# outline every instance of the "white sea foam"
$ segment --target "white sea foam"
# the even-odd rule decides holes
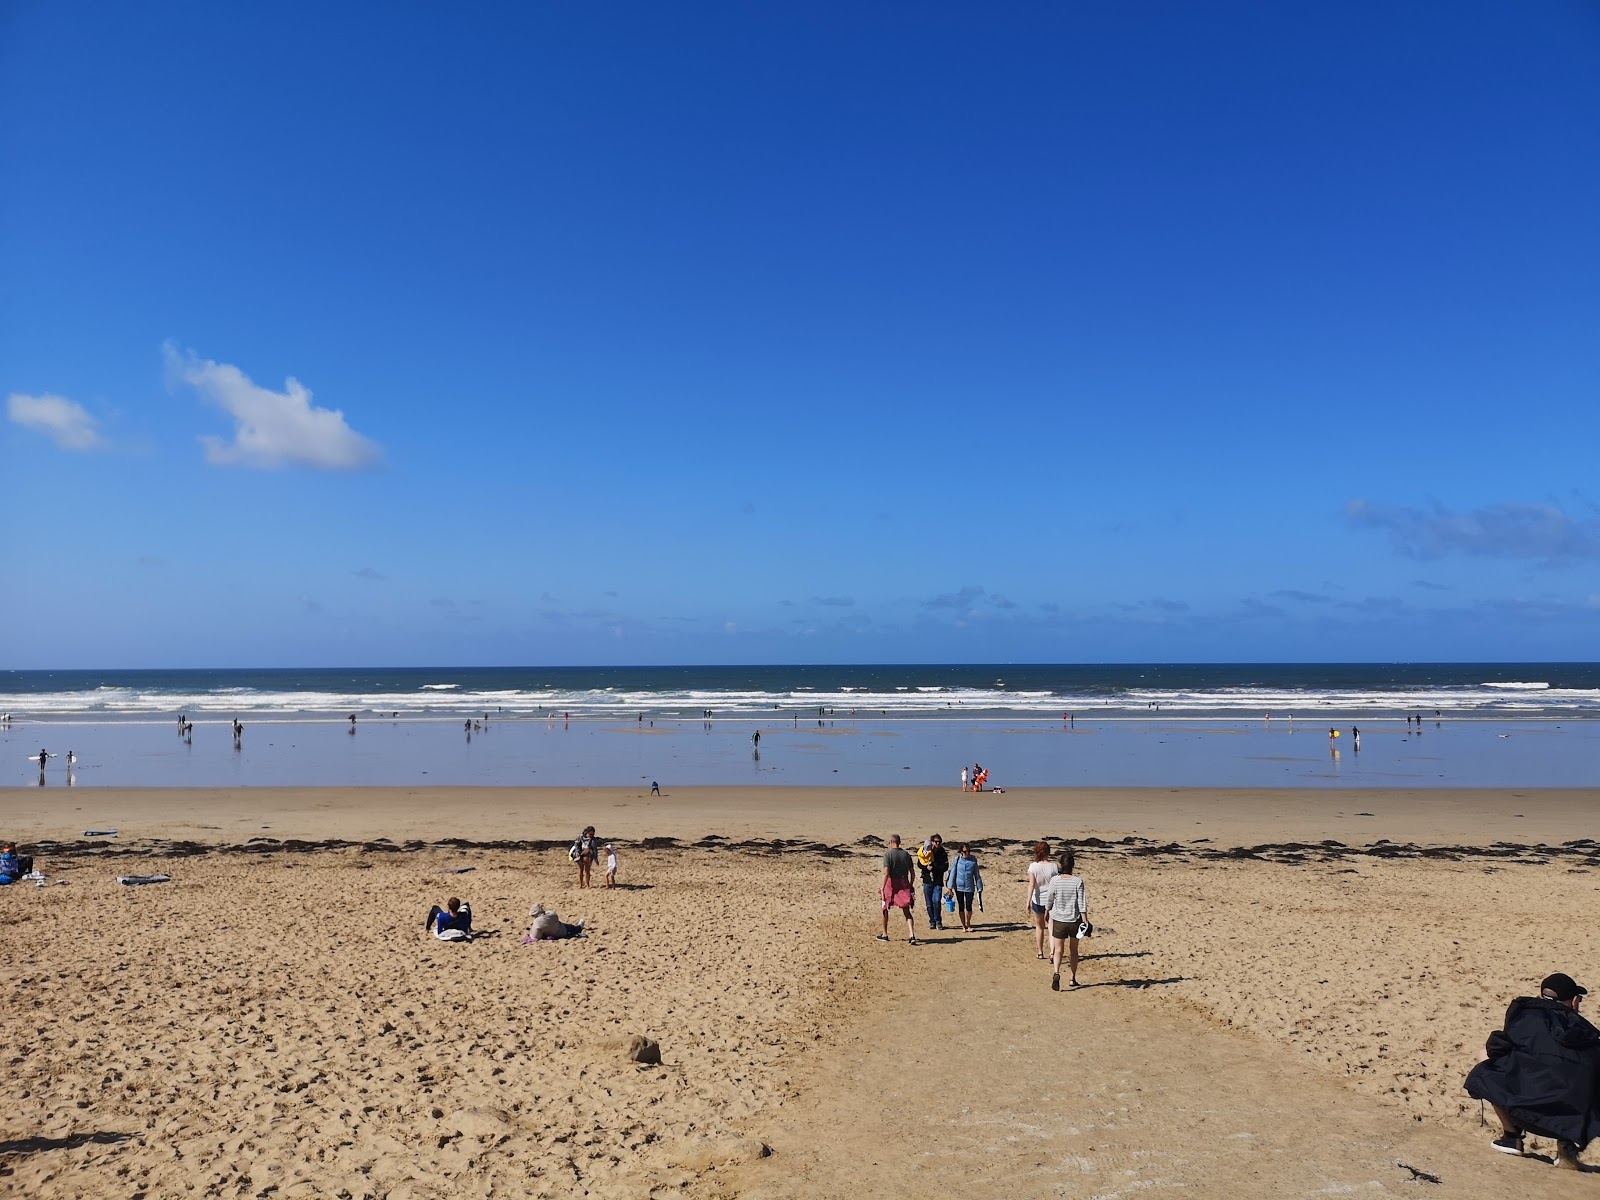
[[[576,717],[631,717],[638,712],[692,718],[709,708],[717,717],[815,717],[819,708],[832,717],[1017,715],[1056,718],[1069,711],[1078,715],[1253,718],[1365,713],[1526,716],[1530,714],[1600,716],[1600,689],[1561,688],[1532,683],[1490,684],[1384,690],[1247,687],[1200,689],[1137,688],[1124,691],[1066,695],[1048,690],[998,692],[989,687],[904,688],[888,684],[882,691],[850,686],[822,691],[800,686],[787,690],[686,688],[654,690],[584,689],[465,689],[459,684],[432,684],[404,692],[266,690],[235,687],[183,692],[110,686],[8,697],[3,706],[21,716],[137,716],[183,712],[198,716],[301,716],[391,713],[412,717],[477,715],[485,712],[527,717],[565,711]]]

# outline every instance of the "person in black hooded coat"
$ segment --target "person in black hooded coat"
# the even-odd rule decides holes
[[[1539,997],[1520,997],[1510,1002],[1503,1029],[1489,1035],[1485,1058],[1468,1074],[1465,1085],[1469,1096],[1493,1104],[1504,1128],[1504,1137],[1495,1140],[1495,1149],[1520,1154],[1523,1131],[1567,1143],[1557,1148],[1562,1165],[1576,1165],[1576,1154],[1600,1133],[1600,1030],[1579,1015],[1578,1008],[1587,991],[1563,973],[1545,978]]]

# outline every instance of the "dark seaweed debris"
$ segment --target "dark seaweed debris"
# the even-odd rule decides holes
[[[1056,836],[1048,839],[1056,850],[1071,847],[1082,854],[1187,862],[1263,861],[1287,865],[1349,862],[1353,860],[1416,860],[1537,865],[1559,862],[1571,869],[1600,869],[1600,841],[1584,838],[1552,846],[1541,843],[1496,842],[1488,846],[1428,845],[1377,840],[1363,846],[1337,841],[1264,843],[1247,846],[1220,847],[1203,838],[1186,844],[1128,836],[1110,842],[1094,836],[1075,840]],[[363,841],[340,839],[282,839],[256,836],[241,843],[221,844],[182,839],[42,841],[25,849],[44,860],[221,857],[271,858],[280,856],[335,852],[365,855],[403,855],[432,850],[481,851],[539,854],[568,848],[562,839],[474,840],[458,838],[396,842],[386,838]],[[658,835],[631,842],[615,838],[616,844],[644,850],[695,850],[767,855],[799,854],[831,859],[876,855],[884,843],[878,836],[867,834],[848,846],[801,838],[731,840],[721,835],[708,834],[692,842]],[[965,839],[979,855],[1026,855],[1035,838],[993,837]]]

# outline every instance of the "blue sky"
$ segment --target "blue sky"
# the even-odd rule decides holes
[[[90,5],[22,0],[0,9],[0,245],[6,280],[0,295],[0,494],[12,567],[0,575],[0,667],[907,661],[1600,659],[1600,9],[1590,3],[1006,5]]]

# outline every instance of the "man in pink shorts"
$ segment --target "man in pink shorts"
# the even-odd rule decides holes
[[[914,863],[910,854],[901,847],[901,837],[895,833],[889,839],[883,862],[883,871],[881,887],[882,908],[881,912],[882,930],[876,940],[888,943],[888,915],[891,908],[900,908],[906,920],[910,945],[917,945],[914,918]]]

